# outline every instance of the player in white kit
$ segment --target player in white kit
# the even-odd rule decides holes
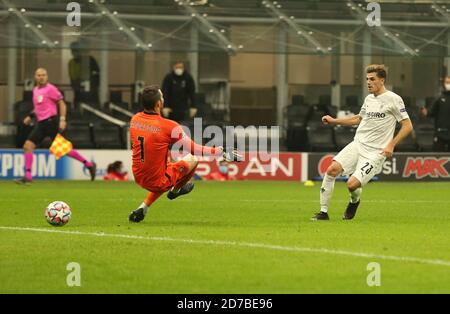
[[[384,65],[371,65],[366,68],[366,77],[369,94],[366,98],[359,114],[349,118],[337,119],[327,115],[321,118],[324,124],[349,126],[358,125],[354,141],[347,145],[333,160],[324,177],[320,193],[320,211],[311,220],[329,220],[328,205],[333,193],[336,176],[341,175],[350,175],[347,185],[350,195],[350,201],[343,216],[344,221],[353,219],[359,206],[362,187],[366,184],[377,174],[381,172],[384,161],[392,156],[396,145],[398,144],[410,134],[413,128],[401,96],[385,89],[385,83],[387,74]],[[397,121],[402,125],[395,138],[394,134]]]

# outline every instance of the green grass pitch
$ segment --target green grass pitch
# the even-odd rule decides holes
[[[145,198],[145,192],[133,183],[79,182],[36,182],[30,187],[18,186],[3,180],[0,184],[0,293],[296,293],[450,293],[450,183],[373,183],[364,188],[361,205],[354,221],[342,221],[341,216],[349,199],[343,183],[337,183],[330,210],[331,222],[310,222],[310,218],[318,209],[319,186],[305,187],[299,183],[277,182],[197,182],[193,193],[170,202],[164,195],[155,203],[145,221],[139,224],[128,224],[127,215]],[[64,227],[51,227],[43,218],[43,208],[54,199],[67,202],[72,207],[72,220]],[[81,265],[81,287],[68,287],[66,265],[75,261]],[[367,264],[378,262],[381,268],[381,287],[367,286]]]

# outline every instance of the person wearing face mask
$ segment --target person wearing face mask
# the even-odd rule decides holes
[[[193,78],[187,71],[183,62],[177,61],[173,66],[172,70],[164,79],[162,85],[162,91],[164,95],[166,103],[165,113],[164,111],[163,114],[168,115],[169,119],[173,120],[179,123],[186,120],[188,117],[193,118],[197,111],[195,107],[195,83]]]
[[[443,81],[443,92],[429,108],[422,108],[422,114],[425,116],[429,116],[434,118],[435,129],[434,150],[440,152],[444,151],[449,153],[450,149],[450,75],[447,75]]]
[[[104,177],[105,182],[106,181],[128,181],[128,173],[125,169],[123,163],[120,161],[116,161],[113,163],[109,164],[107,169],[107,173]]]
[[[236,178],[232,175],[229,172],[229,164],[227,161],[223,160],[218,163],[218,171],[212,172],[208,175],[204,177],[205,180],[216,181],[226,181],[235,180]]]

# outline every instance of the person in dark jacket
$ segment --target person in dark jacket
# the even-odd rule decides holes
[[[434,142],[434,151],[440,151],[450,152],[450,75],[447,75],[443,81],[443,92],[429,108],[422,108],[422,115],[433,117],[434,119],[436,136]]]
[[[196,113],[195,102],[195,91],[196,89],[194,79],[187,71],[183,62],[178,61],[173,65],[173,69],[164,79],[162,85],[162,89],[165,99],[166,107],[170,113],[169,118],[179,123],[185,120],[189,117],[194,117]]]

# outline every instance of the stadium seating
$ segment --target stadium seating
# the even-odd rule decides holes
[[[120,104],[125,103],[122,98],[122,92],[120,91],[110,91],[110,102],[112,102],[119,105]]]
[[[414,152],[418,151],[418,145],[417,145],[415,132],[413,132],[406,137],[401,143],[396,146],[395,151],[400,152]],[[395,134],[397,134],[402,126],[398,123],[396,126]]]
[[[336,147],[334,137],[334,131],[332,127],[325,125],[316,124],[318,125],[308,126],[308,142],[310,146],[310,150],[313,152],[332,152],[336,150]]]
[[[76,109],[73,107],[69,105],[68,104],[67,116],[67,120],[77,122],[77,121],[82,122],[84,122],[86,117],[83,116],[83,112],[80,110]]]
[[[223,126],[226,119],[226,114],[227,114],[226,110],[218,109],[214,109],[211,104],[207,102],[205,93],[197,93],[195,96],[197,112],[196,117],[200,117],[203,119],[204,123],[217,125],[219,126]]]
[[[286,147],[288,151],[308,151],[309,149],[308,135],[308,131],[306,127],[304,126],[292,126],[287,129],[286,143]]]
[[[4,123],[0,122],[0,148],[10,148],[15,146],[15,140],[14,136],[11,136],[14,134],[15,130],[14,124],[10,123]]]
[[[122,149],[126,148],[125,132],[123,128],[114,124],[101,122],[98,122],[93,125],[93,130],[95,147],[101,149]]]
[[[320,95],[319,98],[318,102],[314,107],[316,111],[318,110],[323,112],[324,115],[327,115],[336,116],[338,109],[338,108],[331,103],[331,96],[327,94],[328,95]]]
[[[0,148],[9,148],[14,147],[16,143],[15,142],[13,137],[9,135],[0,135]]]
[[[286,115],[287,115],[288,128],[293,127],[301,127],[306,126],[307,123],[310,118],[312,112],[311,107],[309,107],[305,105],[291,105],[287,107]]]
[[[420,117],[420,110],[419,106],[417,106],[412,97],[408,96],[402,96],[402,98],[403,100],[409,116],[410,118],[413,122],[417,121]]]
[[[356,128],[340,127],[331,128],[322,124],[321,119],[323,115],[329,114],[334,115],[336,108],[331,105],[330,95],[320,95],[317,106],[308,106],[303,95],[292,95],[291,104],[285,108],[286,133],[285,142],[288,151],[336,151],[340,150],[353,140]],[[70,102],[66,102],[68,107],[68,118],[69,124],[65,134],[74,144],[78,148],[94,148],[115,149],[126,148],[126,132],[125,127],[120,127],[108,122],[91,111],[82,109],[80,105],[76,106]],[[433,151],[434,128],[432,119],[426,118],[419,115],[420,108],[415,105],[411,97],[407,96],[403,98],[409,114],[414,123],[415,133],[397,146],[396,151],[422,151],[429,152]],[[9,138],[0,137],[0,147],[21,147],[32,128],[20,124],[24,117],[33,109],[30,101],[21,101],[15,104],[15,120],[17,124],[17,133],[14,144]],[[197,117],[202,117],[204,125],[218,125],[223,127],[226,112],[218,112],[212,108],[211,104],[207,103],[205,94],[199,92],[196,96],[198,110]],[[137,103],[130,105],[122,100],[122,93],[114,91],[110,94],[111,102],[116,106],[131,112],[142,111],[142,106]],[[125,122],[129,121],[130,116],[117,110],[112,110],[107,102],[103,109],[97,104],[90,104],[90,106],[111,116]],[[360,106],[357,95],[350,95],[345,98],[345,104],[340,108],[356,113],[360,110]],[[427,97],[425,102],[428,107],[434,102],[435,97]],[[32,94],[28,91],[23,94],[24,100],[30,100]],[[46,147],[50,143],[44,142],[41,146]],[[185,124],[189,126],[190,122],[186,120]]]
[[[114,103],[110,102],[110,103],[105,104],[105,108],[104,112],[113,117],[123,121],[129,121],[134,113],[128,110],[128,103],[125,102],[121,103]]]
[[[286,142],[286,147],[288,151],[308,151],[310,147],[308,140],[308,134],[307,125],[313,113],[314,108],[305,103],[303,95],[292,95],[292,104],[286,107],[285,114],[287,123]]]
[[[313,127],[323,125],[322,121],[322,117],[327,114],[326,113],[323,108],[319,108],[318,106],[314,106],[311,110],[308,121],[307,120],[307,125]]]
[[[104,104],[104,112],[113,117],[124,121],[129,121],[131,117],[126,112],[132,113],[131,111],[131,107],[128,102],[123,101],[122,96],[122,92],[120,91],[111,91],[110,94],[110,101]],[[126,111],[122,112],[119,110],[122,109]],[[116,107],[121,108],[118,110],[113,108],[118,108]]]
[[[23,91],[23,101],[28,102],[32,102],[32,100],[33,92],[31,91]]]
[[[319,98],[319,103],[317,103],[321,106],[328,106],[332,105],[331,100],[331,96],[327,94],[328,95],[320,95]]]
[[[362,105],[362,103],[360,103],[358,96],[354,95],[348,95],[346,97],[344,106],[342,106],[341,110],[347,110],[355,114],[358,114]]]
[[[93,124],[86,122],[77,122],[69,121],[67,128],[63,134],[66,138],[72,142],[76,148],[85,149],[95,148],[93,129]]]
[[[294,106],[298,106],[307,105],[304,100],[304,96],[302,95],[293,95],[292,98],[292,105]]]
[[[416,138],[418,147],[420,151],[429,152],[433,151],[434,140],[435,136],[434,123],[431,118],[423,118],[423,117],[414,124],[414,128],[416,133]]]
[[[408,135],[401,143],[396,146],[395,151],[400,152],[413,152],[418,151],[418,147],[419,148],[416,140],[415,133],[411,133],[413,134]]]
[[[420,151],[427,152],[432,152],[434,143],[435,133],[433,129],[424,129],[422,130],[418,130],[416,133],[417,144],[418,146]]]
[[[334,128],[334,132],[335,136],[337,150],[341,150],[342,149],[348,144],[353,141],[356,132],[356,128],[352,127],[346,127],[338,126]]]

